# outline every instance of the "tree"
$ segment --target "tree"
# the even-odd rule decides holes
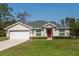
[[[75,27],[76,36],[79,36],[79,19],[77,19],[76,22],[76,29]]]
[[[1,28],[3,27],[3,28],[7,26],[3,24],[5,23],[4,22],[12,20],[12,14],[11,13],[13,10],[8,4],[4,3],[0,3],[0,21],[1,21],[0,25],[2,25]],[[8,24],[8,23],[7,22],[7,24]]]
[[[9,4],[4,3],[0,3],[0,21],[1,19],[3,23],[7,18],[7,17],[11,16],[11,14],[12,8],[7,5]]]
[[[11,12],[12,12],[12,9],[8,4],[4,3],[0,3],[0,36],[6,35],[5,34],[5,30],[3,29],[7,26],[8,26],[13,22],[14,18]]]
[[[66,25],[65,22],[65,20],[63,19],[61,19],[60,22],[62,25]]]
[[[61,21],[62,23],[70,27],[71,27],[71,31],[70,32],[72,33],[69,33],[73,36],[79,36],[79,21],[73,17],[67,17]]]
[[[29,21],[26,20],[28,16],[29,18],[31,14],[26,13],[28,12],[22,12],[24,13],[20,13],[17,15],[17,19],[18,18],[20,22],[25,23]]]

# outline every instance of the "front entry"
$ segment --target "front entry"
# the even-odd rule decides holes
[[[52,40],[52,29],[50,28],[51,29],[47,29],[47,40]]]
[[[50,38],[52,33],[50,32],[52,32],[51,29],[47,29],[47,37],[49,37]]]

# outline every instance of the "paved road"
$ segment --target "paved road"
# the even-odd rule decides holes
[[[26,41],[27,40],[14,40],[16,39],[12,40],[10,39],[8,40],[7,40],[0,42],[0,51],[3,51],[4,50],[12,47],[22,43]]]

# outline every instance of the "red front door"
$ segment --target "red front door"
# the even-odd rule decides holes
[[[52,35],[52,29],[47,29],[47,36],[49,39]]]

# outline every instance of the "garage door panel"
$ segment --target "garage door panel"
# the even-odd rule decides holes
[[[28,31],[26,32],[22,31],[24,32],[18,32],[20,31],[16,32],[10,32],[10,39],[27,39],[28,41],[29,37],[29,32]]]

